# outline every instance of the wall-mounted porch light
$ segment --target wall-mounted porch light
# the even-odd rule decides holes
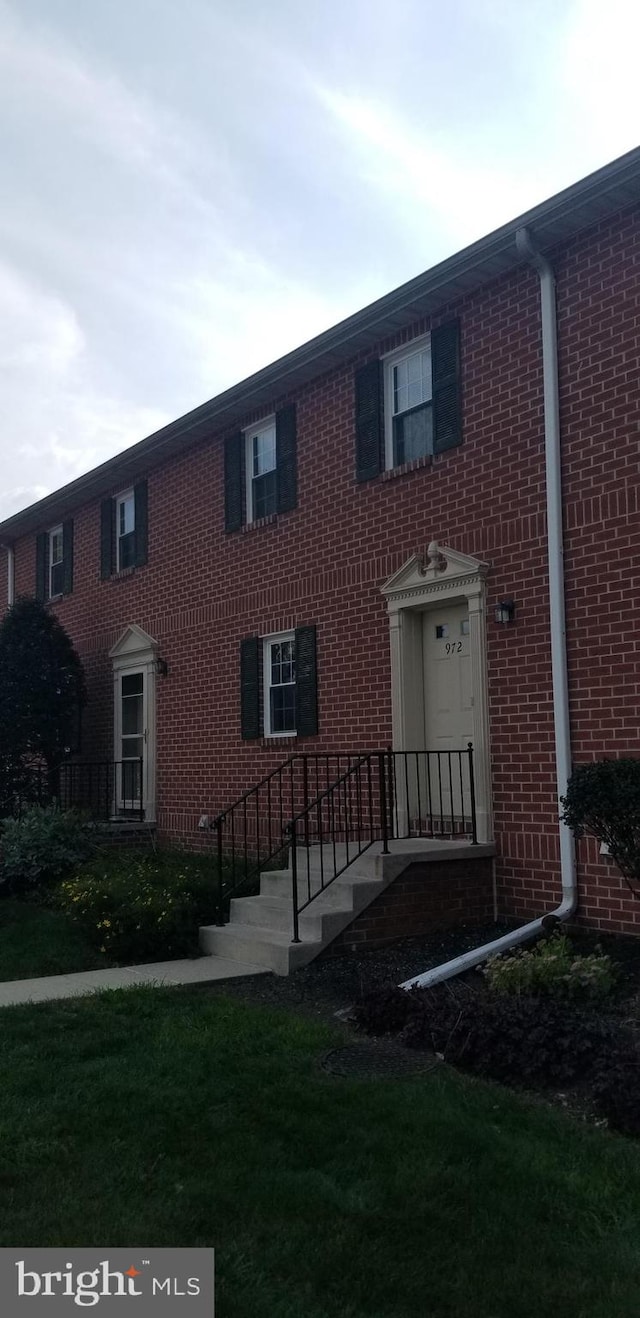
[[[155,674],[160,677],[166,677],[168,673],[168,665],[166,660],[162,658],[156,658],[154,665]]]
[[[515,620],[515,605],[512,599],[498,601],[495,607],[495,622],[501,624],[508,624]]]

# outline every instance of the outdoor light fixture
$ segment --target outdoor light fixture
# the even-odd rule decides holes
[[[512,599],[502,600],[495,605],[495,622],[501,624],[509,624],[515,619],[515,605]]]
[[[166,660],[162,658],[156,658],[154,668],[156,675],[162,677],[166,677],[168,673],[168,665]]]

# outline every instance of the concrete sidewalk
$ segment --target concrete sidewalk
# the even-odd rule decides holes
[[[160,962],[146,965],[80,972],[70,974],[4,982],[0,983],[0,1007],[24,1003],[49,1001],[85,995],[104,989],[115,989],[137,985],[171,986],[211,982],[249,975],[269,973],[267,968],[246,964],[216,956],[204,956],[199,958]]]

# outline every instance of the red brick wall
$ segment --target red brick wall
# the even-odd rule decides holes
[[[529,915],[555,904],[560,895],[554,783],[538,280],[525,267],[446,309],[440,320],[458,313],[462,330],[464,444],[417,470],[361,485],[355,481],[353,365],[317,379],[297,396],[299,507],[272,522],[228,537],[224,531],[222,434],[149,473],[149,563],[122,579],[100,582],[99,505],[93,502],[75,514],[75,593],[57,607],[86,664],[91,694],[84,744],[94,755],[111,753],[112,683],[107,651],[128,624],[135,622],[156,637],[170,674],[157,682],[159,824],[166,835],[202,843],[194,828],[201,813],[214,813],[291,752],[294,742],[242,743],[239,722],[239,647],[241,638],[315,622],[318,636],[319,737],[296,745],[312,750],[389,745],[391,735],[389,628],[380,586],[408,557],[434,539],[490,562],[488,644],[489,694],[499,901],[503,912]],[[635,602],[640,548],[638,449],[640,350],[638,303],[640,216],[633,212],[608,221],[553,255],[558,282],[571,714],[576,760],[636,749],[640,693],[636,664],[640,630]],[[582,911],[590,921],[608,928],[640,928],[638,917],[611,868],[593,850],[581,854]],[[17,591],[33,592],[35,570],[35,538],[17,543]],[[492,620],[492,605],[503,595],[514,597],[518,614],[514,625],[499,628]],[[4,599],[5,575],[0,564],[0,603]]]
[[[461,923],[478,924],[492,920],[494,912],[494,890],[491,858],[477,860],[459,860],[412,864],[395,879],[383,893],[342,932],[326,950],[325,955],[337,955],[366,948],[379,947],[401,938],[429,933],[435,929],[451,927]]]

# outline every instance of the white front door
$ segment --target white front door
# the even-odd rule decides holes
[[[139,811],[144,808],[145,789],[148,773],[148,712],[149,695],[145,669],[121,671],[118,675],[116,721],[116,806],[118,811]]]
[[[473,718],[469,621],[468,607],[466,602],[436,611],[429,611],[424,614],[424,639],[423,643],[425,698],[425,745],[428,750],[450,751],[464,749],[473,738]]]
[[[466,602],[423,613],[424,706],[425,712],[425,750],[436,753],[429,756],[426,768],[430,815],[444,830],[450,823],[462,825],[470,806],[468,745],[473,741],[473,709],[469,615],[468,606]]]

